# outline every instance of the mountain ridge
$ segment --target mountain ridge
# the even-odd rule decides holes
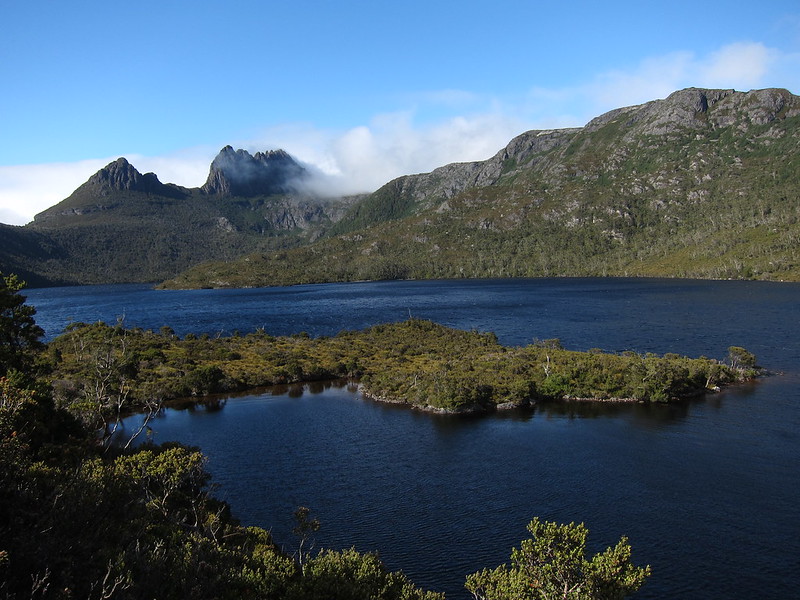
[[[253,156],[243,149],[235,150],[229,144],[220,151],[211,164],[207,181],[199,190],[208,195],[237,196],[248,197],[262,195],[272,195],[298,192],[297,183],[309,178],[307,171],[285,151],[280,149],[257,153]]]
[[[206,183],[201,187],[187,188],[170,183],[162,183],[154,173],[142,174],[122,156],[99,170],[64,200],[35,216],[33,222],[23,227],[0,226],[0,233],[7,242],[0,250],[0,271],[22,273],[33,285],[54,285],[133,282],[156,282],[175,275],[195,264],[210,259],[232,260],[244,252],[260,249],[286,248],[317,239],[358,197],[323,198],[308,191],[306,169],[285,151],[259,152],[254,156],[226,145],[211,164]]]
[[[425,174],[407,175],[393,180],[357,204],[333,228],[334,238],[319,241],[312,249],[298,248],[286,253],[253,255],[227,266],[212,264],[194,269],[165,285],[169,287],[282,285],[288,283],[392,278],[584,276],[664,276],[722,278],[800,279],[800,258],[797,251],[798,186],[795,173],[800,172],[800,99],[784,89],[769,89],[744,92],[687,88],[662,99],[609,111],[580,128],[524,132],[487,161],[446,165]]]
[[[39,214],[31,225],[2,235],[39,235],[31,251],[0,252],[0,268],[18,267],[46,280],[83,283],[167,279],[170,287],[225,287],[396,278],[615,275],[800,279],[797,173],[800,169],[800,99],[786,90],[772,88],[747,92],[686,88],[663,99],[611,110],[590,120],[584,127],[523,132],[487,160],[443,165],[428,173],[399,176],[370,194],[338,199],[312,197],[305,189],[306,169],[281,150],[253,155],[226,145],[211,165],[206,183],[199,189],[162,184],[154,174],[140,174],[122,158],[109,165],[61,203]],[[93,254],[115,264],[103,270],[74,258],[88,247],[97,248],[122,231],[128,240],[140,238],[136,251],[113,257],[108,250]],[[262,168],[260,176],[242,181],[236,174],[253,166]],[[165,219],[179,224],[178,231],[163,229]],[[57,258],[65,253],[73,263]]]

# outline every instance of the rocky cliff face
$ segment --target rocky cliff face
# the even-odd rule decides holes
[[[235,150],[230,146],[225,146],[212,162],[206,183],[200,188],[203,193],[211,195],[252,197],[291,193],[297,191],[298,186],[307,175],[307,171],[287,153],[282,150],[259,152],[253,156],[244,150]]]

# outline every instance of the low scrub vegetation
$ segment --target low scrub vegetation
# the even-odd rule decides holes
[[[333,337],[312,338],[306,334],[275,337],[263,331],[221,338],[187,336],[181,340],[168,328],[155,332],[102,324],[76,324],[49,345],[48,357],[52,364],[53,384],[59,402],[85,416],[116,418],[117,407],[133,405],[148,407],[161,400],[249,389],[270,385],[344,378],[359,380],[367,396],[386,401],[405,403],[425,409],[457,412],[491,410],[499,406],[523,406],[537,401],[577,399],[663,402],[696,395],[756,374],[754,357],[740,348],[728,364],[713,359],[651,354],[566,351],[556,339],[519,347],[501,346],[493,333],[454,330],[426,320],[410,319],[404,322],[379,325],[360,331],[345,331]]]

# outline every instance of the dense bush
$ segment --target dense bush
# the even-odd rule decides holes
[[[459,331],[416,318],[404,322],[380,325],[356,332],[346,331],[336,336],[314,339],[307,335],[272,337],[262,331],[242,336],[182,340],[173,335],[98,324],[74,326],[50,344],[54,386],[59,404],[71,408],[98,427],[107,427],[119,416],[121,403],[151,406],[155,400],[247,389],[260,386],[342,378],[358,378],[365,393],[376,399],[406,403],[431,410],[468,411],[490,410],[499,405],[523,405],[539,401],[573,399],[646,401],[661,402],[693,396],[756,374],[755,358],[744,349],[731,348],[729,365],[707,358],[692,359],[674,354],[659,356],[651,354],[566,351],[556,340],[547,340],[524,347],[502,347],[493,333]]]

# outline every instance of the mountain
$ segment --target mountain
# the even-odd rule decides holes
[[[208,179],[201,189],[203,193],[211,195],[251,197],[256,196],[267,196],[293,193],[297,188],[297,184],[307,177],[307,171],[283,150],[259,152],[252,156],[244,150],[235,151],[231,146],[226,146],[212,162]]]
[[[609,111],[580,128],[525,132],[488,160],[448,165],[425,174],[402,176],[351,206],[326,237],[313,244],[284,251],[254,253],[230,264],[203,264],[164,284],[168,287],[281,285],[288,283],[403,278],[583,276],[658,276],[715,278],[800,279],[799,228],[800,98],[782,89],[743,91],[694,89],[677,91],[665,99]]]
[[[17,272],[34,284],[156,281],[166,279],[165,287],[261,286],[313,282],[408,278],[579,276],[653,276],[800,280],[800,98],[783,89],[768,89],[745,92],[689,88],[651,102],[609,111],[579,128],[532,131],[521,134],[488,160],[445,165],[429,173],[399,177],[369,195],[345,198],[321,198],[309,192],[307,170],[282,150],[252,154],[226,146],[212,162],[206,184],[196,189],[161,183],[153,173],[141,174],[123,158],[103,168],[63,202],[41,213],[26,227],[1,226],[0,271]]]
[[[249,251],[287,248],[312,241],[324,233],[357,198],[323,198],[309,192],[306,185],[309,175],[304,167],[283,151],[259,152],[252,157],[248,152],[225,146],[211,164],[208,179],[201,188],[188,188],[162,183],[154,173],[142,174],[123,157],[101,169],[63,201],[37,215],[32,223],[24,227],[0,226],[4,242],[0,251],[0,272],[19,272],[31,285],[137,282],[156,282],[175,275],[200,262],[210,260],[232,260]]]

